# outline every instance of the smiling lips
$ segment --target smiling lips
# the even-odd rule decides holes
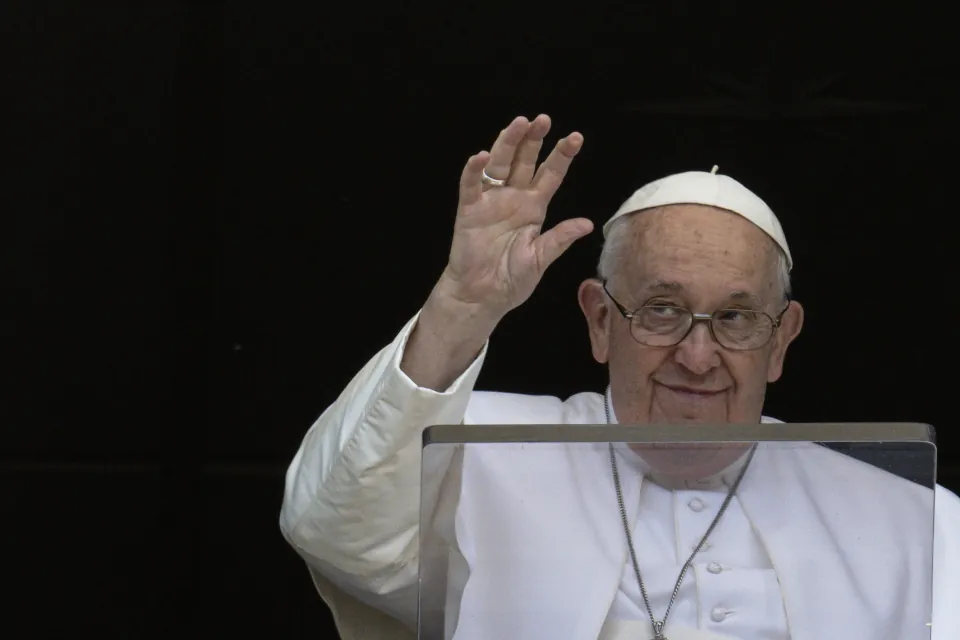
[[[679,385],[669,385],[657,383],[669,390],[679,394],[705,398],[716,396],[724,392],[726,390],[703,389]]]

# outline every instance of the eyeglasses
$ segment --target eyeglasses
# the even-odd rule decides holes
[[[673,347],[684,340],[697,322],[706,322],[715,341],[727,350],[746,351],[760,349],[768,343],[781,323],[782,317],[789,305],[780,312],[776,319],[761,311],[742,309],[721,309],[710,314],[693,312],[683,307],[657,303],[649,304],[631,312],[616,300],[608,290],[607,281],[603,280],[603,288],[625,319],[629,320],[631,334],[638,343],[653,347]]]

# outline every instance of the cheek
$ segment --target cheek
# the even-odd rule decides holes
[[[621,379],[628,382],[629,386],[635,388],[644,385],[649,379],[668,359],[672,350],[647,347],[636,342],[629,333],[623,335],[615,331],[611,337],[609,358],[611,370]]]
[[[770,354],[767,350],[753,354],[738,354],[728,355],[726,362],[727,368],[733,378],[738,390],[741,395],[747,394],[751,395],[757,392],[763,393],[767,382]]]

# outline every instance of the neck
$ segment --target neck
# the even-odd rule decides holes
[[[732,485],[748,460],[751,443],[732,442],[728,443],[650,444],[628,444],[627,459],[643,473],[662,487],[679,489],[706,489]],[[617,420],[613,408],[610,388],[608,386],[604,399],[607,424],[616,424]]]
[[[626,455],[639,471],[659,485],[669,489],[695,489],[699,490],[718,489],[732,486],[749,458],[751,444],[746,443],[715,444],[712,450],[699,449],[691,451],[689,445],[628,445]]]

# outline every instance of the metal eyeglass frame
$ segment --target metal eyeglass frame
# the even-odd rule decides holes
[[[672,344],[664,345],[649,345],[638,340],[631,329],[630,334],[638,343],[655,348],[671,348],[683,342],[698,322],[705,322],[714,341],[722,347],[734,351],[751,351],[763,348],[769,343],[781,325],[783,316],[789,307],[791,301],[788,296],[786,306],[775,318],[762,311],[752,310],[747,311],[765,316],[771,321],[772,327],[770,333],[766,340],[758,346],[746,348],[731,347],[717,338],[713,322],[717,314],[730,311],[745,311],[741,309],[719,309],[711,313],[696,313],[684,307],[673,305],[667,305],[686,311],[691,317],[690,324],[681,337]],[[651,305],[645,305],[634,311],[630,311],[619,302],[610,292],[607,286],[607,279],[602,279],[601,283],[604,291],[614,304],[623,317],[629,321],[632,329],[633,321],[639,311]]]

